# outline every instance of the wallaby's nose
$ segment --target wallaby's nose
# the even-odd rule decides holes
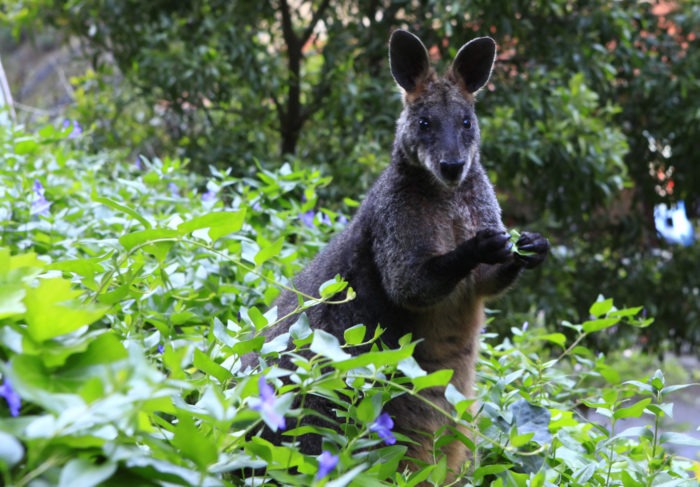
[[[454,181],[460,178],[465,161],[461,160],[440,160],[440,173],[446,180],[450,181]]]

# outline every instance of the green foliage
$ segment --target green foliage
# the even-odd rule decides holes
[[[370,1],[238,2],[199,0],[175,6],[168,2],[12,0],[0,16],[16,34],[37,35],[50,25],[64,36],[79,40],[93,68],[71,80],[75,102],[70,114],[92,135],[86,142],[94,152],[106,147],[128,148],[166,165],[189,159],[188,167],[207,175],[209,166],[230,170],[229,176],[254,178],[261,166],[276,171],[285,160],[295,168],[315,167],[335,181],[319,188],[320,199],[337,211],[344,196],[358,199],[390,157],[392,131],[401,101],[386,62],[386,40],[393,29],[407,26],[424,38],[439,69],[445,69],[461,43],[477,35],[493,35],[500,49],[492,81],[478,97],[484,161],[498,190],[509,226],[538,229],[556,245],[553,262],[527,279],[538,309],[547,309],[555,316],[576,321],[585,320],[587,307],[605,282],[605,292],[628,306],[636,305],[641,294],[658,323],[643,339],[649,348],[695,350],[700,342],[696,275],[700,275],[697,245],[690,249],[665,249],[656,236],[651,216],[654,203],[683,199],[696,214],[699,183],[697,106],[700,74],[699,0],[673,2],[536,0],[504,2],[479,1],[381,2]],[[509,320],[499,328],[505,331],[518,324],[520,311],[530,307],[531,297],[510,296],[502,305]],[[634,334],[621,332],[620,340],[637,340]]]
[[[587,309],[590,319],[579,324],[561,323],[562,329],[554,333],[539,325],[527,331],[513,329],[513,340],[483,334],[483,356],[479,366],[479,402],[464,397],[449,385],[451,371],[424,372],[411,357],[415,342],[405,336],[397,350],[384,350],[380,334],[368,336],[364,325],[348,327],[343,341],[310,327],[302,315],[287,335],[265,343],[261,330],[282,318],[269,305],[291,276],[343,223],[342,215],[318,207],[317,191],[329,182],[317,172],[293,170],[288,166],[244,179],[214,170],[208,181],[185,171],[178,159],[144,161],[142,169],[111,152],[85,153],[81,139],[47,125],[35,135],[5,122],[0,125],[0,178],[2,229],[0,265],[0,469],[4,484],[101,485],[273,485],[416,485],[422,481],[443,486],[447,471],[438,449],[452,441],[464,442],[477,453],[460,474],[459,483],[469,485],[696,485],[689,475],[693,461],[672,455],[672,444],[697,445],[697,440],[679,433],[661,433],[660,420],[673,414],[667,395],[683,386],[666,385],[662,373],[624,379],[584,344],[587,337],[615,326],[648,326],[651,319],[639,316],[640,308],[617,309],[611,300],[599,300]],[[386,401],[434,387],[444,388],[450,410],[433,405],[436,412],[475,429],[469,436],[449,429],[435,437],[436,463],[414,471],[399,471],[406,445],[385,440],[392,435],[381,414]],[[335,429],[299,425],[284,431],[285,444],[274,446],[257,435],[264,423],[276,428],[281,417],[299,421],[310,413],[303,401],[319,395],[336,405]],[[323,285],[316,296],[299,295],[299,312],[320,302],[352,300],[354,292],[338,277]],[[304,456],[293,446],[296,437],[311,430],[323,436],[324,456]],[[655,420],[651,426],[621,430],[619,420],[645,415]],[[593,408],[610,420],[609,428],[585,418],[584,408]],[[259,353],[258,366],[242,371],[240,357],[250,352]],[[370,352],[352,357],[348,348],[368,344]],[[291,358],[289,369],[274,364],[279,357]]]

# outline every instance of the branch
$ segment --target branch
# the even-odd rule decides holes
[[[321,4],[318,8],[314,13],[310,22],[300,39],[302,47],[310,38],[316,25],[319,21],[324,13],[324,12],[328,7],[330,3],[330,0],[323,0]]]
[[[291,52],[293,48],[295,49],[298,42],[299,41],[294,31],[292,21],[290,8],[288,4],[287,0],[280,0],[280,6],[282,18],[282,26],[283,36],[288,49]]]

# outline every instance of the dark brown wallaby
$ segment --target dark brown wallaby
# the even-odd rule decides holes
[[[344,329],[359,323],[367,325],[370,335],[379,324],[386,330],[381,340],[390,347],[397,346],[399,338],[409,333],[420,341],[413,356],[424,370],[453,369],[452,384],[467,397],[473,396],[475,362],[479,345],[479,335],[484,323],[484,301],[508,289],[523,269],[538,266],[546,257],[550,243],[539,234],[523,232],[516,246],[528,255],[514,254],[495,194],[479,158],[480,134],[475,109],[475,93],[489,81],[497,47],[491,38],[481,37],[462,45],[445,77],[438,77],[429,65],[428,52],[420,40],[408,31],[396,30],[390,38],[390,64],[393,77],[404,92],[404,107],[398,119],[391,163],[374,184],[355,216],[342,233],[336,236],[296,278],[295,287],[308,294],[317,294],[319,286],[339,273],[356,290],[357,298],[343,305],[320,305],[307,310],[310,326],[330,332],[342,341]],[[432,435],[450,422],[422,402],[405,395],[392,400],[385,408],[394,419],[396,431],[413,438],[407,455],[428,463],[442,454],[447,455],[449,468],[456,473],[470,454],[461,442],[455,442],[434,453]],[[276,301],[280,317],[293,311],[298,303],[296,294],[286,291]],[[308,453],[321,453],[320,437],[308,435],[301,438],[301,449]],[[321,399],[307,398],[306,406],[312,406],[328,417],[334,417],[330,406]],[[450,409],[442,390],[428,389],[425,396],[444,408]],[[295,318],[271,327],[267,337],[275,337],[287,331]]]

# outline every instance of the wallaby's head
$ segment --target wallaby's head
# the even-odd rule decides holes
[[[445,77],[438,77],[430,66],[428,52],[419,38],[405,30],[397,30],[391,36],[389,49],[391,72],[396,82],[404,91],[404,108],[397,123],[396,149],[402,152],[410,164],[418,165],[427,169],[439,183],[448,188],[456,188],[464,181],[472,164],[478,159],[480,136],[474,105],[474,94],[488,82],[495,58],[496,48],[494,40],[488,37],[477,38],[461,46]]]

